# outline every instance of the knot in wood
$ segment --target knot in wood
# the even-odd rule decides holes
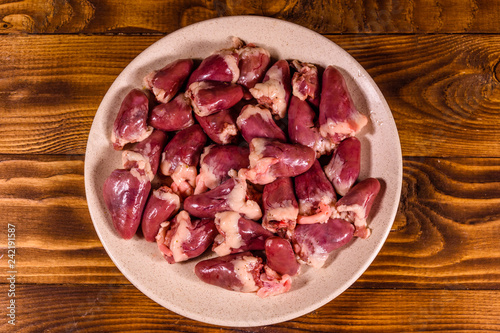
[[[494,65],[493,70],[494,77],[497,82],[500,82],[500,61],[499,61]]]

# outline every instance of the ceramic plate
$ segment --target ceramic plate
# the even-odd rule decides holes
[[[85,182],[88,205],[95,228],[104,247],[115,264],[131,283],[149,297],[166,308],[179,314],[198,321],[225,326],[261,326],[285,321],[307,314],[334,299],[358,279],[374,259],[385,241],[395,217],[400,197],[402,178],[402,159],[398,133],[390,110],[383,96],[370,76],[348,53],[326,38],[301,26],[275,19],[250,16],[236,16],[214,19],[191,25],[172,33],[150,46],[132,61],[117,78],[105,96],[95,116],[89,136],[85,161]],[[359,110],[370,118],[369,124],[358,136],[362,144],[362,167],[360,178],[375,177],[381,181],[381,191],[371,213],[369,225],[373,232],[368,240],[355,239],[350,245],[331,255],[324,268],[316,269],[303,266],[301,275],[293,278],[292,288],[288,293],[263,299],[253,294],[245,294],[229,291],[203,283],[194,275],[194,267],[197,260],[170,265],[164,260],[154,243],[149,243],[137,236],[130,240],[122,240],[114,230],[101,194],[104,181],[114,169],[121,167],[121,152],[113,151],[109,139],[115,117],[124,96],[133,88],[142,88],[142,80],[145,75],[176,59],[183,58],[204,58],[216,50],[230,46],[231,36],[236,36],[247,42],[251,42],[268,49],[275,59],[297,59],[324,66],[333,65],[339,68],[345,77],[352,96]]]

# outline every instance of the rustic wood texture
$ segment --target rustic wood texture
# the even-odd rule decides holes
[[[0,158],[0,207],[8,221],[16,227],[16,248],[18,268],[17,282],[25,283],[127,283],[127,281],[112,262],[102,246],[93,227],[85,197],[83,168],[84,164],[82,156],[70,156],[60,160],[60,156],[41,155],[28,159],[18,159],[13,156],[5,155]],[[8,261],[0,261],[2,277],[6,278],[8,274]],[[1,240],[0,247],[7,248],[7,237]]]
[[[51,285],[24,285],[19,288],[16,296],[20,319],[16,328],[18,332],[118,332],[131,331],[138,332],[151,331],[174,332],[330,332],[398,332],[425,331],[482,331],[492,332],[500,330],[500,323],[498,319],[498,310],[500,306],[500,292],[485,290],[477,291],[455,290],[403,290],[369,289],[349,290],[325,306],[309,314],[288,322],[257,328],[240,328],[222,327],[199,323],[169,311],[149,299],[132,286],[101,285],[97,286]],[[448,308],[439,315],[433,315],[431,309],[420,307],[433,297]],[[5,322],[0,322],[0,330],[5,331],[9,328]],[[0,307],[7,307],[6,300],[0,300]],[[0,285],[0,293],[6,292],[6,288]],[[21,311],[32,315],[23,317]]]
[[[330,39],[351,53],[367,70],[379,86],[390,106],[398,128],[404,156],[498,157],[500,149],[500,119],[498,115],[500,108],[500,36],[494,35],[467,36],[459,35],[404,36],[328,35]],[[88,134],[93,118],[101,100],[116,77],[136,55],[160,38],[160,36],[20,36],[0,36],[0,44],[5,46],[0,54],[0,72],[4,73],[0,81],[0,154],[84,154]]]
[[[0,0],[0,197],[0,315],[0,332],[105,332],[142,331],[187,332],[403,332],[425,331],[456,332],[500,332],[500,52],[500,0],[311,0],[272,1],[240,0],[134,0]],[[115,78],[134,57],[164,35],[195,22],[228,15],[263,15],[297,23],[323,34],[350,53],[372,76],[389,103],[397,125],[403,153],[403,188],[398,213],[389,237],[375,260],[355,284],[332,302],[307,315],[284,323],[256,328],[227,328],[196,322],[161,307],[132,286],[107,255],[93,227],[86,201],[84,183],[84,155],[89,130],[100,101]],[[16,225],[16,327],[7,324],[8,289],[7,225]]]
[[[386,243],[375,261],[353,288],[465,288],[469,289],[500,288],[500,250],[498,243],[500,228],[500,159],[480,159],[476,158],[456,159],[405,158],[403,189],[399,213]],[[9,222],[15,224],[17,236],[16,245],[21,265],[17,278],[20,283],[40,283],[129,284],[106,254],[94,230],[86,204],[83,180],[83,158],[76,156],[69,159],[60,159],[56,156],[43,155],[21,160],[11,156],[3,156],[0,166],[0,207]],[[6,261],[0,261],[0,279],[6,280],[8,270]],[[0,239],[0,247],[7,247],[7,238]]]
[[[169,0],[165,1],[147,0],[138,1],[128,0],[59,0],[55,1],[35,0],[27,0],[21,1],[8,0],[0,2],[0,33],[24,32],[33,33],[112,33],[117,32],[140,33],[168,33],[190,24],[215,17],[235,15],[257,15],[274,17],[299,24],[321,33],[472,33],[499,32],[498,18],[500,14],[500,0],[466,0],[462,1],[446,0],[361,0],[357,1],[345,0],[322,1],[316,0],[271,1],[243,0],[183,1]]]

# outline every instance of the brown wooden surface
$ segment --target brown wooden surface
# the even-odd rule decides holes
[[[500,110],[500,35],[375,35],[326,35],[333,41],[345,49],[360,62],[380,87],[390,106],[399,131],[403,154],[409,156],[498,157],[500,149],[498,137],[498,114]],[[0,138],[0,154],[84,154],[89,130],[95,113],[103,96],[116,77],[131,60],[161,36],[146,36],[16,35],[0,35],[0,45],[6,45],[0,54],[0,107],[5,113],[1,123],[3,134]]]
[[[500,331],[500,0],[420,0],[246,1],[66,0],[44,1],[0,1],[0,206],[3,217],[0,225],[0,313],[0,332],[13,331],[5,314],[8,299],[7,225],[16,224],[16,274],[17,330],[24,332],[99,332],[152,330],[176,332],[224,332],[232,329],[195,322],[162,308],[133,287],[114,265],[103,248],[93,227],[86,203],[83,172],[86,141],[96,109],[113,80],[136,55],[164,35],[189,24],[218,16],[246,14],[270,16],[297,23],[322,33],[350,53],[373,77],[390,105],[398,128],[404,157],[404,178],[399,210],[388,240],[371,266],[352,287],[336,299],[312,313],[288,322],[265,327],[236,329],[240,332],[306,332]]]
[[[25,317],[18,325],[19,331],[42,332],[142,332],[147,331],[176,332],[277,332],[281,333],[294,332],[373,332],[432,331],[492,332],[500,330],[500,323],[498,319],[498,309],[500,305],[500,296],[498,292],[486,290],[475,291],[463,290],[432,290],[350,289],[328,304],[305,316],[286,322],[266,327],[234,329],[195,322],[168,311],[145,296],[132,285],[61,285],[54,284],[41,287],[30,285],[20,286],[17,298],[20,308],[24,310]],[[437,313],[435,309],[420,306],[430,299],[438,300],[448,310]],[[6,302],[0,301],[0,306],[6,306]],[[0,292],[4,292],[6,288],[0,288]]]
[[[372,0],[332,0],[328,1],[314,0],[194,0],[190,1],[166,0],[59,0],[55,1],[35,0],[2,0],[0,4],[0,31],[8,33],[15,32],[44,33],[106,33],[110,32],[141,33],[168,33],[187,25],[215,17],[235,15],[255,15],[270,16],[299,24],[321,33],[496,33],[500,31],[498,20],[500,10],[497,0]]]

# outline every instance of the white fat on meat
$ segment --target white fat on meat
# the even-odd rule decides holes
[[[247,218],[253,220],[259,220],[262,216],[262,212],[260,207],[257,202],[247,199],[247,184],[245,179],[235,178],[236,183],[234,187],[231,191],[227,196],[227,201],[229,206],[232,211],[237,212],[243,214]]]
[[[126,150],[122,152],[122,162],[124,166],[129,162],[136,162],[137,168],[143,170],[148,177],[151,182],[154,179],[154,175],[152,171],[151,165],[149,159],[143,155],[137,152]],[[149,143],[148,146],[150,146]]]
[[[302,101],[304,101],[307,99],[308,95],[302,93],[302,92],[300,88],[301,80],[298,80],[299,75],[294,75],[292,79],[292,94],[298,98]],[[301,72],[302,68],[306,66],[312,69],[311,65],[310,64],[302,63],[297,60],[293,60],[291,65],[297,69],[297,73],[295,74],[299,73],[302,74]]]
[[[350,222],[354,224],[355,228],[355,236],[365,239],[371,235],[371,229],[367,228],[367,224],[366,207],[360,205],[354,204],[356,205],[341,205],[336,207],[339,217]]]
[[[304,77],[313,75],[317,75],[317,69],[314,65],[307,63],[302,63],[297,60],[293,60],[292,65],[298,71],[294,75],[292,79],[292,87],[293,95],[303,101],[310,97],[307,95],[302,93],[301,89],[301,83]]]
[[[324,266],[325,263],[329,256],[329,254],[324,252],[316,252],[316,253],[309,255],[308,259],[306,263],[307,264],[312,267],[316,268],[320,268]]]
[[[278,159],[269,157],[263,158],[257,163],[255,167],[248,169],[240,169],[239,175],[244,178],[255,184],[259,184],[263,185],[268,184],[276,180],[276,177],[272,175],[269,171],[270,167],[278,162]]]
[[[231,81],[232,83],[236,83],[239,78],[240,74],[240,71],[238,65],[239,56],[235,56],[235,51],[234,51],[230,49],[228,50],[219,51],[218,54],[223,58],[229,69],[233,75],[233,77]]]
[[[220,257],[231,253],[231,249],[239,249],[242,245],[242,238],[239,232],[238,222],[240,218],[240,214],[236,212],[230,211],[218,213],[215,216],[215,224],[220,234],[216,236],[215,243],[220,245],[213,248],[213,251],[217,253]]]
[[[125,140],[119,139],[116,137],[114,129],[113,130],[111,134],[111,142],[114,143],[118,143],[121,147],[125,146],[126,143],[127,145],[127,141]]]
[[[266,149],[266,145],[267,139],[263,138],[254,138],[250,144],[252,149],[248,158],[250,159],[250,167],[252,168],[261,160],[264,155],[264,150]]]
[[[264,273],[260,274],[260,279],[262,283],[262,287],[257,291],[257,296],[264,298],[281,294],[289,291],[291,287],[292,280],[290,276],[286,274],[281,276],[276,272],[269,267],[270,266],[264,265]]]
[[[203,152],[200,156],[200,163],[203,164],[204,160],[209,153],[214,146],[215,148],[215,144],[211,144],[211,145],[206,146],[203,151]]]
[[[175,205],[176,209],[174,210],[178,210],[180,207],[180,197],[176,194],[172,192],[160,191],[153,191],[153,195],[157,198],[161,200],[166,201],[170,203]]]
[[[144,88],[149,89],[151,89],[152,85],[152,82],[157,73],[157,71],[152,71],[143,78],[143,82],[142,83]]]
[[[356,227],[356,228],[353,235],[362,239],[366,239],[370,237],[371,235],[371,229],[370,229],[365,226],[363,227]]]
[[[357,111],[356,113],[352,114],[351,118],[345,121],[340,122],[336,122],[331,119],[327,119],[327,122],[320,126],[320,134],[324,137],[332,136],[338,134],[344,136],[354,136],[358,132],[366,125],[368,121],[367,117]]]
[[[303,200],[299,200],[299,213],[302,214],[307,214],[311,212],[314,208],[316,206],[320,203],[322,203],[329,206],[334,207],[336,202],[331,196],[327,195],[324,195],[319,198],[309,198],[309,200]],[[314,204],[310,201],[311,199],[315,199]]]
[[[150,180],[147,174],[142,169],[132,168],[130,171],[131,175],[133,176],[141,182],[149,182]]]
[[[251,142],[251,147],[254,147],[252,148],[249,157],[250,168],[254,168],[263,157],[264,150],[265,148],[265,143],[268,141],[264,138],[253,138]]]
[[[253,292],[257,291],[259,288],[256,283],[252,272],[259,264],[258,258],[251,256],[244,256],[240,259],[236,259],[231,261],[234,267],[234,271],[237,277],[241,281],[242,285],[241,288],[237,291],[246,293]]]
[[[150,136],[153,133],[154,129],[152,126],[148,126],[146,130],[142,134],[135,142],[140,142],[144,140]]]
[[[161,103],[165,103],[169,102],[173,95],[168,94],[165,90],[157,87],[153,86],[153,82],[158,72],[159,71],[153,71],[144,77],[143,82],[143,86],[148,89],[152,90],[153,93],[157,100]]]
[[[235,36],[231,36],[231,47],[236,50],[234,51],[239,51],[239,49],[245,46],[245,43],[239,38]]]
[[[260,107],[256,105],[250,105],[246,106],[238,117],[236,122],[239,129],[240,127],[240,130],[243,124],[242,123],[252,116],[259,115],[266,122],[274,121],[271,114],[268,109],[265,109]]]
[[[308,95],[303,94],[300,89],[300,82],[294,81],[293,80],[292,87],[293,95],[300,99],[302,101],[306,100],[308,96]]]
[[[236,125],[228,123],[225,123],[223,128],[217,135],[218,138],[222,144],[226,144],[230,143],[231,139],[235,137],[238,133],[238,129]]]
[[[200,81],[198,82],[194,82],[190,84],[188,90],[184,93],[185,97],[189,99],[191,101],[191,105],[195,113],[201,116],[203,116],[207,115],[207,110],[201,109],[200,109],[195,101],[195,96],[197,96],[198,95],[200,90],[206,89],[212,87],[211,83],[204,81]]]
[[[337,144],[334,142],[318,135],[318,139],[316,140],[311,148],[316,151],[316,157],[318,158],[323,155],[327,155],[329,154],[336,148]],[[317,131],[317,128],[314,129]]]
[[[206,146],[200,158],[200,171],[196,178],[196,186],[193,194],[199,194],[204,192],[208,189],[212,189],[219,185],[218,179],[213,171],[214,168],[206,163],[203,162],[206,156],[210,151],[214,145]]]
[[[351,222],[356,226],[361,226],[365,225],[366,227],[366,207],[356,204],[352,205],[341,205],[337,206],[337,210],[340,214],[341,218],[342,218]]]
[[[286,200],[280,206],[269,208],[271,209],[266,210],[266,219],[270,221],[295,221],[299,212],[298,208],[293,206],[291,200]]]
[[[188,196],[192,194],[196,183],[197,171],[196,166],[189,166],[182,163],[174,171],[171,176],[173,183],[171,187],[173,191],[183,196]]]
[[[328,221],[334,210],[330,206],[325,204],[321,201],[317,206],[316,212],[314,214],[308,215],[299,215],[297,218],[297,223],[300,224],[326,223]]]
[[[311,243],[313,247],[312,251],[306,247],[301,247],[297,244],[294,244],[294,250],[297,255],[296,260],[302,264],[306,264],[315,268],[319,268],[323,267],[327,259],[328,259],[329,255],[322,247],[314,243]],[[303,258],[308,258],[305,260],[301,259]]]
[[[157,87],[152,87],[152,89],[153,93],[158,101],[162,103],[168,103],[174,95],[169,94],[163,89],[161,89]]]
[[[164,151],[162,154],[161,160],[160,167],[162,174],[166,176],[170,176],[174,170],[170,170],[172,169],[172,163],[169,161],[165,160],[165,156],[166,154]]]
[[[169,248],[172,253],[173,258],[175,262],[180,262],[189,259],[182,247],[185,242],[190,238],[191,234],[190,230],[191,224],[191,220],[189,214],[185,211],[181,211],[176,217],[176,229],[175,233],[171,238],[169,244]]]
[[[112,131],[111,136],[111,142],[113,143],[117,143],[122,147],[129,143],[133,143],[140,142],[144,140],[150,136],[154,130],[154,128],[150,126],[148,126],[146,130],[142,133],[140,137],[136,138],[132,141],[128,141],[125,139],[121,138],[117,138],[114,130]]]
[[[178,183],[187,182],[190,186],[194,188],[196,180],[197,172],[196,166],[190,166],[184,163],[179,163],[177,167],[173,170],[171,170],[171,161],[163,161],[161,164],[161,170],[163,174],[167,176],[171,176],[174,183]]]
[[[335,201],[329,196],[325,195],[318,201],[312,202],[308,200],[299,200],[299,216],[297,219],[297,223],[300,224],[323,223],[327,222],[330,217],[337,217],[337,212],[335,208]]]
[[[287,107],[286,98],[286,92],[282,82],[283,74],[281,69],[273,66],[266,74],[269,78],[269,80],[263,83],[257,83],[254,87],[249,90],[253,97],[259,101],[262,104],[271,108],[274,114],[281,119],[285,116]]]
[[[254,138],[251,142],[251,147],[249,157],[249,169],[242,168],[238,173],[239,176],[250,181],[255,184],[266,184],[270,183],[277,178],[269,172],[269,168],[280,161],[276,158],[272,157],[263,157],[263,153],[265,148],[266,139],[262,138]]]
[[[168,256],[172,256],[172,252],[169,248],[165,242],[165,237],[170,225],[170,221],[166,221],[162,223],[161,222],[159,231],[155,238],[156,238],[156,241],[158,248],[162,254]]]

